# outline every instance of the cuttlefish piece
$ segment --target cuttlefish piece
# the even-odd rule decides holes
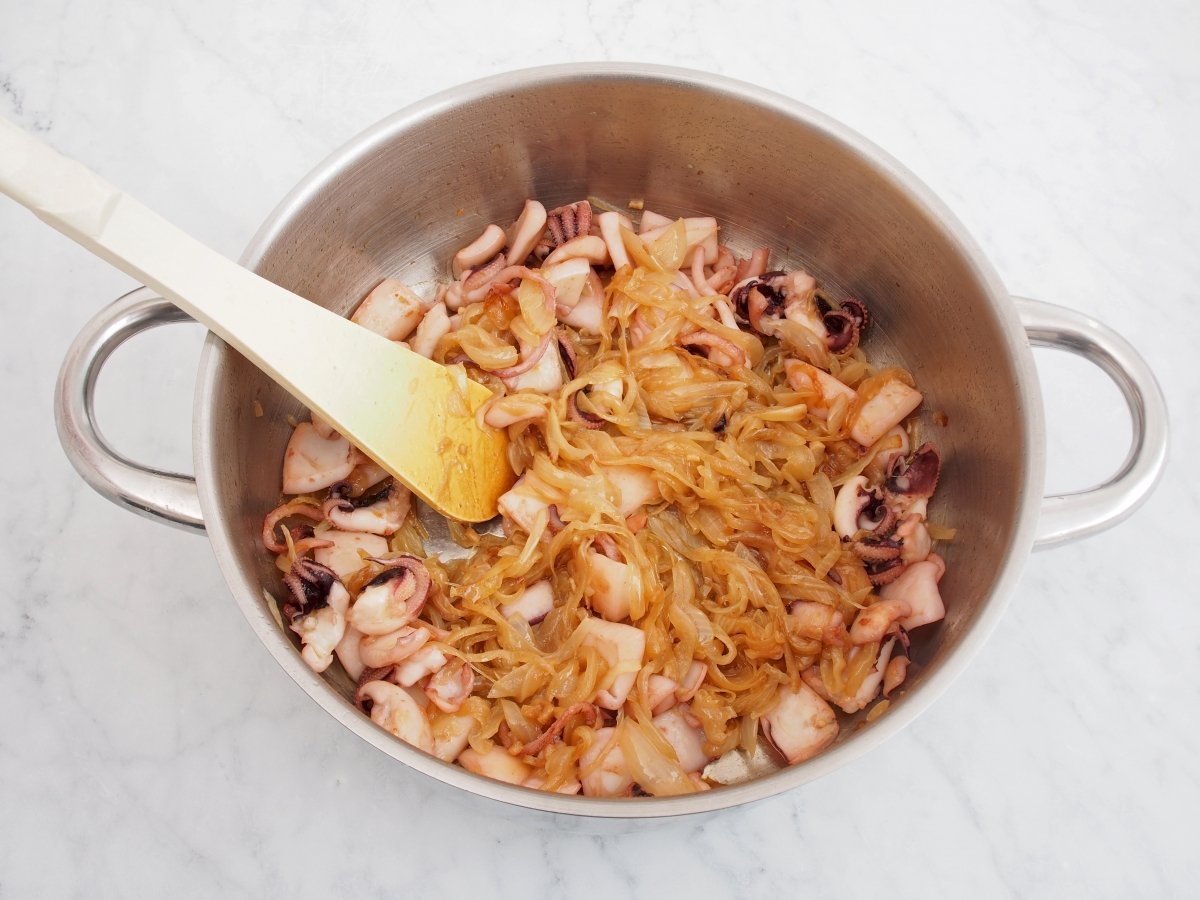
[[[283,477],[282,491],[286,494],[304,494],[324,489],[348,477],[357,464],[359,455],[348,440],[340,436],[323,438],[311,422],[302,422],[296,426],[285,451],[282,471]]]
[[[409,336],[424,316],[425,304],[407,285],[397,279],[385,279],[370,292],[351,316],[352,321],[390,340],[403,340]]]
[[[797,764],[815,756],[831,744],[837,736],[839,729],[836,714],[830,705],[805,683],[800,683],[798,691],[785,686],[780,689],[777,703],[760,720],[764,737],[782,754],[789,764]]]

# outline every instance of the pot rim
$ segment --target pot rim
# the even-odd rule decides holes
[[[352,161],[422,121],[451,108],[480,100],[490,94],[582,80],[631,80],[681,85],[710,91],[802,121],[822,131],[889,181],[937,224],[987,294],[1015,369],[1026,436],[1021,511],[994,584],[948,657],[898,706],[858,735],[804,763],[744,783],[675,798],[596,798],[548,793],[492,780],[414,749],[374,724],[322,677],[305,664],[263,603],[264,588],[240,568],[230,548],[241,538],[216,501],[215,487],[219,474],[211,448],[217,440],[214,418],[216,374],[230,348],[210,333],[200,356],[193,411],[193,454],[200,501],[216,560],[243,614],[277,663],[304,691],[341,724],[389,756],[442,783],[512,805],[556,814],[611,819],[653,819],[714,811],[768,798],[829,774],[879,746],[922,714],[964,670],[998,624],[1033,545],[1045,470],[1044,417],[1040,386],[1029,342],[1010,297],[988,260],[950,209],[912,173],[878,146],[825,114],[777,92],[723,76],[682,68],[637,63],[583,62],[528,68],[485,77],[442,91],[399,110],[348,140],[311,170],[272,211],[240,257],[241,264],[252,270],[295,212],[323,189]]]

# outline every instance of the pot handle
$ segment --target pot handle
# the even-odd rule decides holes
[[[130,461],[110,448],[95,423],[94,396],[98,374],[113,351],[131,337],[159,325],[194,321],[179,309],[144,286],[121,297],[95,315],[79,333],[67,353],[59,373],[55,394],[55,415],[60,442],[70,462],[89,485],[107,499],[136,513],[190,530],[201,530],[205,527],[194,476],[165,472]]]
[[[1116,474],[1102,484],[1083,491],[1046,496],[1042,502],[1034,548],[1043,549],[1086,537],[1111,527],[1127,518],[1147,499],[1160,478],[1167,458],[1168,420],[1164,394],[1144,358],[1121,335],[1083,313],[1044,302],[1013,297],[1031,345],[1069,351],[1093,363],[1110,376],[1124,396],[1132,419],[1132,440],[1128,454]]]

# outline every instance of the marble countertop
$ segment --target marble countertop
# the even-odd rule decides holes
[[[579,59],[635,60],[709,69],[775,89],[824,110],[890,151],[941,196],[972,232],[1012,291],[1085,311],[1122,332],[1155,367],[1174,417],[1169,466],[1158,492],[1130,520],[1095,538],[1032,556],[1001,625],[967,671],[927,714],[875,752],[804,789],[731,812],[597,835],[486,803],[465,803],[352,737],[297,688],[263,650],[230,597],[206,540],[130,515],[99,498],[73,472],[58,446],[50,407],[55,375],[70,340],[96,309],[134,284],[7,201],[0,199],[0,372],[3,407],[0,640],[0,896],[564,896],[785,896],[1165,897],[1195,892],[1200,778],[1200,609],[1186,569],[1198,549],[1190,516],[1200,513],[1197,480],[1184,469],[1197,447],[1200,252],[1200,8],[1187,0],[959,3],[762,3],[749,13],[707,0],[645,4],[263,2],[0,1],[0,114],[34,131],[221,251],[235,257],[277,200],[326,153],[375,120],[438,89],[501,70]],[[180,326],[139,338],[117,353],[101,381],[98,411],[110,441],[133,458],[188,471],[191,391],[202,331]],[[1088,488],[1121,464],[1130,430],[1119,392],[1096,369],[1063,354],[1038,352],[1049,420],[1049,488]]]

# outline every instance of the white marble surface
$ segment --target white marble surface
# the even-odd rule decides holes
[[[0,113],[82,160],[220,250],[235,257],[276,200],[328,151],[379,117],[445,86],[508,68],[585,58],[663,62],[713,70],[775,88],[820,108],[887,148],[943,197],[976,236],[1011,290],[1087,311],[1123,332],[1156,367],[1173,414],[1171,462],[1158,494],[1127,523],[1094,539],[1033,556],[1002,624],[969,670],[927,715],[875,753],[809,787],[746,809],[598,838],[495,806],[461,803],[349,735],[294,686],[263,651],[226,591],[206,541],[127,514],[94,495],[72,472],[56,443],[50,403],[57,366],[72,336],[97,307],[133,285],[5,200],[0,201],[0,370],[5,438],[0,443],[0,561],[0,896],[500,896],[819,896],[1132,897],[1195,896],[1200,788],[1200,610],[1189,565],[1196,555],[1197,480],[1185,467],[1197,452],[1200,243],[1200,8],[1191,2],[764,3],[752,14],[709,0],[655,4],[267,2],[148,3],[131,0],[0,0]],[[178,327],[141,338],[120,352],[103,378],[100,415],[114,442],[136,458],[186,470],[192,377],[201,333]],[[1050,418],[1050,487],[1081,488],[1105,476],[1122,458],[1129,429],[1116,390],[1084,363],[1040,353]]]

